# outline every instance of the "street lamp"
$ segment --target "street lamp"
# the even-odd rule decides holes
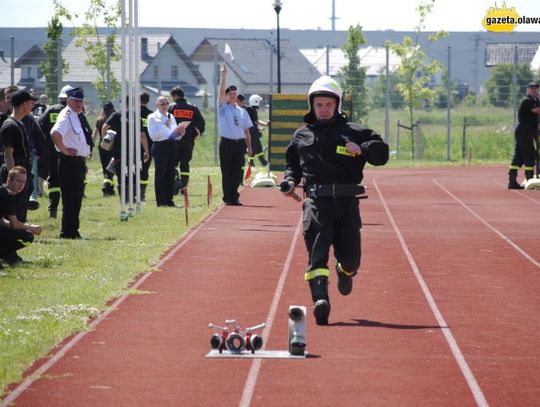
[[[274,0],[273,7],[276,13],[277,19],[277,83],[278,93],[281,93],[281,63],[280,42],[280,31],[279,16],[282,6],[282,0]]]

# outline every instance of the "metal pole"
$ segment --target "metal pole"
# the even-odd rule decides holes
[[[128,73],[129,77],[128,84],[129,99],[128,108],[128,119],[129,129],[127,134],[128,138],[128,198],[129,201],[128,212],[129,217],[134,215],[133,199],[134,195],[133,180],[134,182],[134,153],[135,123],[133,86],[134,80],[133,57],[133,40],[134,34],[133,23],[134,19],[133,6],[133,0],[129,0],[129,20],[128,25],[129,29],[128,48]]]
[[[57,43],[57,90],[56,94],[59,95],[62,87],[63,70],[62,55],[62,40],[58,38]]]
[[[139,16],[138,6],[139,0],[134,0],[134,46],[133,51],[134,71],[133,80],[135,105],[134,103],[135,135],[135,177],[136,209],[136,213],[140,213],[142,210],[141,197],[141,180],[140,178],[142,169],[141,152],[141,118],[140,95],[140,80],[139,71],[140,49]]]
[[[218,98],[219,72],[217,58],[217,43],[213,43],[213,51],[214,73],[214,164],[218,164],[218,139],[219,141],[218,135],[219,131],[218,126]]]
[[[15,83],[14,72],[15,52],[14,40],[14,36],[10,36],[10,54],[11,52],[10,61],[10,84],[13,86]]]
[[[111,72],[110,68],[111,54],[111,44],[109,40],[110,39],[107,39],[106,50],[106,88],[107,100],[111,100],[111,87],[110,78]]]
[[[452,47],[448,46],[447,51],[447,65],[448,69],[447,76],[447,161],[451,161],[451,95],[452,97],[451,88],[451,82],[450,78],[451,72],[451,48]]]
[[[273,64],[274,52],[274,48],[273,44],[269,44],[270,54],[269,76],[269,94],[272,94],[273,92]]]
[[[326,75],[330,76],[330,45],[328,44],[326,44]]]
[[[281,93],[281,62],[280,39],[280,23],[279,16],[281,9],[281,2],[280,0],[276,0],[274,4],[274,9],[276,13],[277,19],[277,75],[277,81],[278,93]]]
[[[125,9],[126,5],[126,0],[122,0],[121,25],[121,162],[120,179],[118,180],[120,184],[120,221],[128,221],[128,215],[125,208],[126,204],[125,181],[127,148],[126,143],[127,139],[126,134],[126,116],[127,112],[126,105],[126,95],[127,97],[126,87],[126,27],[125,23],[126,17]]]
[[[517,123],[517,86],[518,52],[518,47],[516,46],[515,45],[514,50],[513,70],[512,73],[512,86],[511,90],[512,94],[512,106],[514,114],[514,129]]]
[[[385,126],[384,139],[387,144],[389,144],[390,134],[390,122],[389,115],[390,99],[389,95],[390,91],[389,76],[389,48],[387,45],[385,48],[386,53],[385,80]]]

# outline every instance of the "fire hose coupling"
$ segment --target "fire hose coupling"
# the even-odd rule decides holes
[[[285,180],[280,183],[279,188],[281,192],[289,195],[290,193],[295,200],[300,201],[302,200],[301,196],[295,192],[294,193],[295,188],[295,184],[291,181],[290,181]]]

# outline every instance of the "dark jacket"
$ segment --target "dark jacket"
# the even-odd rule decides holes
[[[299,184],[303,176],[305,185],[338,183],[343,184],[359,184],[363,178],[363,170],[367,162],[373,165],[384,165],[388,161],[389,153],[389,147],[374,130],[361,127],[357,124],[348,122],[344,116],[338,115],[332,120],[328,122],[317,122],[311,113],[305,116],[307,125],[297,130],[294,134],[293,138],[286,151],[286,162],[285,179]],[[362,154],[358,156],[353,156],[347,153],[345,147],[348,140],[357,144],[362,148]]]
[[[174,117],[177,123],[177,124],[186,121],[191,121],[191,124],[186,129],[186,133],[184,137],[192,137],[194,138],[198,135],[196,127],[201,135],[204,133],[206,124],[204,119],[197,106],[194,105],[188,102],[182,97],[169,107],[169,111]]]

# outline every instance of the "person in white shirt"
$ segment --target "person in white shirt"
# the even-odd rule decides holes
[[[67,105],[59,114],[56,122],[51,131],[51,137],[59,154],[58,164],[63,211],[60,238],[69,239],[82,239],[79,230],[79,216],[82,204],[84,189],[84,181],[86,169],[85,159],[91,155],[91,141],[87,140],[79,115],[83,111],[84,103],[84,94],[80,87],[67,91]]]
[[[174,143],[178,142],[185,132],[185,126],[178,126],[174,117],[168,112],[169,102],[167,96],[159,96],[156,101],[157,109],[148,116],[148,133],[153,142],[152,149],[152,155],[154,160],[155,172],[155,183],[154,181],[156,200],[157,206],[175,206],[173,199],[173,193],[175,170],[175,156],[176,147]]]

